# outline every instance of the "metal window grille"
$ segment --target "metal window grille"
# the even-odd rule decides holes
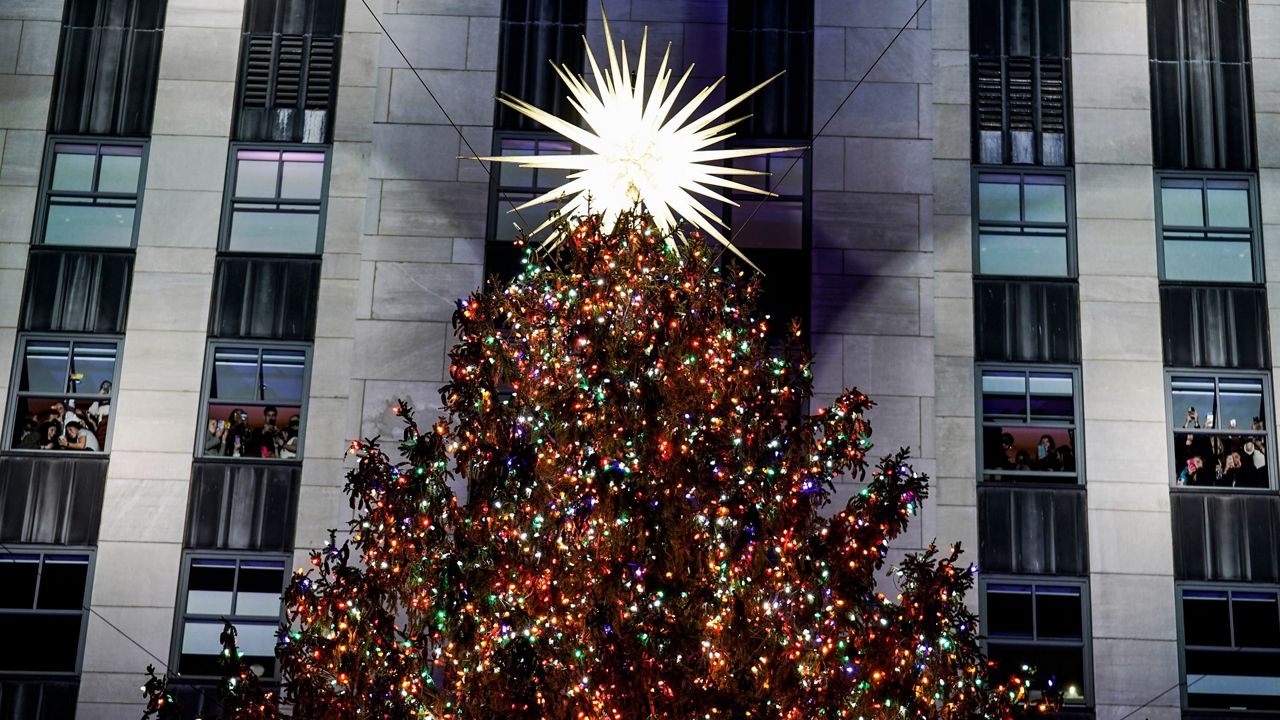
[[[575,75],[583,71],[584,51],[582,39],[585,34],[586,0],[503,0],[500,28],[497,90],[499,94],[506,94],[522,99],[563,118],[571,118],[574,112],[561,83],[551,66],[567,66]],[[535,131],[543,129],[539,124],[503,105],[495,103],[495,129],[510,131]]]
[[[727,96],[734,97],[779,73],[784,73],[745,102],[741,111],[747,117],[734,131],[749,138],[800,138],[806,142],[811,135],[812,109],[813,3],[809,0],[769,0],[754,2],[728,2],[728,51]]]

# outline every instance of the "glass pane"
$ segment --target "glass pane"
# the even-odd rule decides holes
[[[116,344],[111,343],[81,342],[75,344],[70,371],[71,391],[75,393],[99,393],[102,388],[109,387],[114,377],[116,358]]]
[[[1225,435],[1174,431],[1174,464],[1173,473],[1176,484],[1180,486],[1243,488],[1265,488],[1269,486],[1265,447],[1265,434],[1247,435]]]
[[[1280,606],[1277,602],[1277,594],[1273,592],[1234,592],[1232,596],[1232,608],[1235,631],[1235,646],[1242,647],[1280,648]]]
[[[781,196],[802,196],[804,192],[804,160],[792,155],[770,157],[770,165],[772,174],[769,180],[773,192]]]
[[[1250,227],[1249,194],[1246,189],[1216,189],[1211,187],[1207,192],[1207,198],[1209,214],[1209,225],[1215,227],[1223,227],[1246,228]]]
[[[222,621],[198,621],[192,620],[185,623],[182,644],[182,655],[219,655],[223,648],[219,639],[224,627]],[[188,668],[183,668],[187,673],[192,671]]]
[[[263,401],[291,403],[301,403],[305,389],[305,352],[298,350],[268,350],[263,352]]]
[[[1030,222],[1055,223],[1066,223],[1066,189],[1060,178],[1036,178],[1028,177],[1024,187],[1025,209],[1025,221]],[[1051,180],[1055,182],[1037,182]]]
[[[1280,710],[1280,656],[1280,652],[1241,652],[1235,648],[1222,649],[1199,649],[1186,651],[1186,674],[1188,705],[1195,708],[1216,708],[1234,710]],[[1238,714],[1233,713],[1216,717],[1230,717]]]
[[[501,186],[515,188],[532,188],[534,184],[534,171],[530,168],[522,167],[514,163],[494,163],[493,167],[498,170]],[[537,154],[537,145],[535,141],[515,139],[503,139],[500,155],[505,156],[528,156]]]
[[[135,207],[131,206],[68,204],[60,202],[54,202],[49,205],[43,241],[45,244],[93,247],[130,247],[133,242]]]
[[[79,610],[84,606],[88,569],[87,558],[71,558],[52,556],[46,558],[42,571],[37,607],[44,609],[58,609]]]
[[[286,153],[286,157],[299,156],[300,158],[314,155],[314,160],[293,160],[284,162],[280,197],[296,199],[321,199],[324,166],[322,154],[300,153]]]
[[[1164,279],[1201,282],[1254,282],[1251,243],[1247,241],[1189,239],[1185,240],[1165,238],[1164,247]]]
[[[981,221],[1002,222],[1021,222],[1019,191],[1020,187],[1015,176],[1012,182],[997,182],[979,181],[979,217]]]
[[[1167,186],[1161,188],[1161,196],[1163,224],[1169,226],[1187,226],[1204,227],[1203,194],[1199,187],[1194,188],[1180,187],[1171,187]]]
[[[801,249],[803,245],[803,220],[802,203],[775,199],[764,201],[743,201],[740,207],[731,209],[731,239],[736,247],[747,248]]]
[[[291,212],[238,210],[233,211],[232,225],[228,245],[229,250],[238,251],[312,254],[317,252],[319,217],[318,212]]]
[[[1034,689],[1051,688],[1062,693],[1065,701],[1078,703],[1084,701],[1084,653],[1082,647],[1064,647],[1025,645],[1006,645],[992,641],[990,645],[989,658],[997,663],[999,676],[1002,677],[1019,670],[1024,665],[1036,668],[1037,672]]]
[[[1054,428],[1009,424],[984,427],[984,469],[989,471],[1004,470],[1047,472],[1076,472],[1073,431],[1065,428]],[[1018,479],[1014,477],[991,477],[987,479]],[[1075,482],[1074,478],[1062,478],[1062,482]]]
[[[1223,429],[1258,430],[1265,430],[1265,416],[1263,400],[1263,385],[1261,379],[1224,379],[1219,382],[1220,419],[1219,427]]]
[[[277,639],[278,624],[237,623],[237,638],[238,646],[243,654],[250,658],[273,657]],[[277,611],[280,604],[277,599]]]
[[[70,343],[51,341],[33,341],[26,343],[26,360],[20,384],[20,390],[25,392],[60,393],[66,392],[69,381],[69,365]]]
[[[0,594],[0,608],[17,609],[34,608],[41,558],[37,555],[0,555],[0,586],[5,587],[5,592]]]
[[[1074,419],[1075,412],[1073,398],[1073,379],[1070,374],[1060,373],[1031,373],[1029,377],[1031,401],[1030,410],[1032,416],[1039,418],[1052,418],[1070,421]]]
[[[1038,638],[1067,639],[1083,639],[1083,632],[1081,598],[1080,589],[1075,587],[1037,586],[1036,603],[1036,625]]]
[[[1199,591],[1185,590],[1183,594],[1183,620],[1185,644],[1189,646],[1220,646],[1227,647],[1231,645],[1230,619],[1227,593],[1219,591]]]
[[[1026,392],[1026,374],[1018,371],[984,371],[982,377],[983,411],[984,417],[989,418],[1012,416],[1024,419],[1027,415]]]
[[[214,351],[214,369],[210,391],[210,399],[255,401],[259,399],[259,371],[258,360],[259,354],[257,348],[227,348],[219,347]]]
[[[1047,235],[999,234],[989,230],[982,231],[979,240],[979,274],[998,275],[1052,277],[1066,277],[1069,273],[1066,235]]]
[[[235,193],[236,197],[247,198],[277,198],[277,175],[280,165],[276,160],[247,160],[242,158],[238,160]]]
[[[281,596],[283,591],[285,572],[282,562],[243,562],[241,565],[235,612],[237,616],[278,617],[281,611]]]
[[[55,148],[55,155],[51,186],[51,191],[93,192],[93,176],[96,159],[96,148],[91,145],[71,145],[57,144]]]
[[[1214,416],[1216,409],[1214,398],[1215,380],[1210,377],[1196,377],[1179,376],[1171,378],[1171,386],[1174,426],[1182,428],[1211,428],[1215,420]]]
[[[101,165],[98,188],[98,192],[109,193],[125,193],[134,195],[138,194],[138,185],[141,166],[141,153],[137,155],[103,155],[101,159]]]
[[[992,584],[987,586],[987,634],[991,637],[1019,637],[1032,638],[1034,631],[1032,608],[1032,588],[1028,585],[1018,585]]]

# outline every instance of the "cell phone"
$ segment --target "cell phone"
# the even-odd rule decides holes
[[[218,426],[219,430],[225,430],[228,426],[227,420],[218,420]]]
[[[1193,459],[1188,459],[1186,462],[1188,471],[1194,473],[1196,469],[1195,464]]]
[[[1037,449],[1038,459],[1044,459],[1047,454],[1047,450],[1043,444],[1038,444]]]

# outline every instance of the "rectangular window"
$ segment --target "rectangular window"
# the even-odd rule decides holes
[[[970,4],[974,124],[974,161],[989,164],[1029,164],[1062,167],[1070,162],[1069,116],[1070,102],[1070,60],[1067,0],[975,0]]]
[[[1089,636],[1084,584],[1057,579],[1033,582],[1027,579],[1003,579],[987,578],[982,585],[982,624],[989,658],[997,663],[998,672],[1001,676],[1018,670],[1023,664],[1037,668],[1037,684],[1040,689],[1050,686],[1061,692],[1065,703],[1082,704],[1090,702],[1091,692],[1087,641]]]
[[[1173,370],[1169,377],[1169,388],[1174,466],[1171,473],[1173,483],[1180,487],[1242,488],[1263,489],[1271,486],[1268,473],[1270,445],[1267,426],[1266,408],[1270,406],[1270,392],[1265,375],[1229,375],[1195,374]]]
[[[326,143],[331,141],[336,100],[344,5],[341,0],[250,0],[246,5],[233,140],[250,142]]]
[[[1154,166],[1162,169],[1247,170],[1255,169],[1251,69],[1247,4],[1245,0],[1148,0],[1150,39],[1149,44],[1151,72]]]
[[[979,369],[981,441],[979,448],[979,462],[984,480],[1063,483],[1080,483],[1083,461],[1079,439],[1080,396],[1079,389],[1079,371],[1073,368],[1015,367],[987,366]]]
[[[1262,279],[1256,239],[1258,223],[1256,186],[1251,176],[1189,176],[1179,175],[1159,175],[1157,205],[1160,224],[1161,280],[1184,282],[1227,283],[1257,283]]]
[[[150,135],[158,73],[166,0],[68,0],[62,26],[50,121],[50,132],[59,133],[144,137]]]
[[[50,245],[88,247],[130,248],[135,242],[146,146],[142,143],[102,142],[85,138],[52,140],[48,145],[36,242]]]
[[[239,556],[199,554],[186,556],[181,592],[179,635],[175,640],[176,670],[187,677],[221,676],[219,658],[223,650],[219,637],[224,628],[223,618],[236,625],[238,646],[245,662],[263,678],[272,679],[278,675],[275,654],[276,634],[283,616],[281,598],[290,575],[286,558],[268,555]]]
[[[976,172],[976,255],[977,274],[987,276],[1050,277],[1066,278],[1075,276],[1075,253],[1072,223],[1074,216],[1074,190],[1070,175],[981,170]]]
[[[22,652],[5,653],[0,659],[0,673],[74,674],[79,671],[82,642],[86,625],[92,573],[91,555],[87,552],[77,553],[44,552],[34,548],[24,548],[22,553],[8,552],[0,553],[0,585],[6,589],[0,599],[0,629]]]
[[[515,208],[558,187],[567,182],[569,170],[527,168],[505,163],[492,163],[489,170],[493,175],[491,183],[489,226],[485,254],[485,276],[496,274],[505,281],[515,277],[519,272],[523,250],[515,246],[514,242],[519,235],[538,226],[556,206],[552,200],[545,205],[515,212]],[[503,156],[568,155],[576,151],[572,143],[548,137],[525,134],[518,136],[495,136],[496,154]]]
[[[120,343],[119,339],[58,336],[25,336],[20,339],[15,370],[14,395],[10,413],[9,448],[38,451],[105,451],[109,449],[109,418],[117,378]]]
[[[284,460],[301,459],[303,422],[308,382],[309,347],[303,346],[257,346],[215,342],[211,346],[207,364],[206,406],[201,428],[200,454],[205,457],[227,457]]]
[[[1185,707],[1195,709],[1270,711],[1280,710],[1280,594],[1275,589],[1255,586],[1244,589],[1216,587],[1183,586],[1179,588]]]
[[[799,138],[806,145],[811,134],[813,31],[813,4],[811,0],[758,0],[754,2],[728,2],[727,73],[727,97],[736,97],[779,73],[784,73],[744,102],[741,113],[747,117],[732,130],[740,136],[757,139],[772,138]]]
[[[328,153],[324,150],[305,151],[258,147],[238,147],[233,150],[231,167],[228,174],[227,204],[224,213],[223,250],[235,252],[293,254],[319,254],[328,179]]]
[[[561,118],[576,119],[577,114],[568,101],[568,94],[551,66],[567,66],[575,77],[583,72],[586,2],[582,0],[504,0],[502,4],[499,42],[498,85],[499,96],[506,94],[528,102]],[[544,129],[540,124],[499,103],[495,103],[495,129],[512,131],[535,131]]]

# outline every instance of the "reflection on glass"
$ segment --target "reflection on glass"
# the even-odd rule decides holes
[[[986,275],[1028,276],[1035,277],[1060,277],[1068,274],[1067,240],[1065,235],[1002,234],[985,230],[979,237],[979,263],[980,273]]]
[[[280,165],[276,160],[250,160],[240,159],[237,165],[235,195],[239,197],[254,198],[276,198],[277,175]]]
[[[89,247],[129,247],[132,243],[135,212],[134,207],[51,203],[48,210],[43,242],[52,245],[71,245]]]
[[[1206,191],[1209,214],[1209,226],[1215,227],[1250,228],[1250,218],[1247,185],[1242,183],[1244,187],[1240,189],[1217,189],[1211,188]]]
[[[983,410],[984,416],[988,418],[1011,416],[1018,418],[1025,418],[1027,414],[1026,389],[1026,375],[1022,372],[985,371],[982,376]]]
[[[27,344],[26,355],[20,390],[24,392],[59,393],[66,391],[69,380],[68,363],[70,343],[39,341],[32,341]]]
[[[139,177],[141,169],[141,148],[135,148],[138,152],[134,154],[106,154],[104,148],[99,174],[98,191],[104,193],[137,194]]]
[[[1166,280],[1208,282],[1253,282],[1252,248],[1250,240],[1202,239],[1179,239],[1175,237],[1166,237],[1164,244],[1164,274]]]
[[[979,183],[979,217],[981,221],[1000,222],[1021,222],[1021,216],[1019,195],[1020,187],[1015,176],[1012,181],[1002,182],[991,182],[985,181]]]
[[[280,198],[319,200],[321,196],[323,176],[323,155],[318,155],[315,161],[303,162],[285,162],[283,166],[283,173]]]
[[[1035,176],[1028,176],[1024,187],[1025,203],[1025,221],[1030,222],[1055,223],[1061,224],[1066,223],[1066,197],[1065,186],[1061,178],[1043,178]],[[1053,180],[1053,183],[1039,182],[1044,180]]]
[[[1198,181],[1193,183],[1192,187],[1171,187],[1169,180],[1161,190],[1161,202],[1164,226],[1204,227],[1203,195]]]
[[[57,144],[55,148],[55,154],[51,189],[55,191],[78,192],[93,192],[93,177],[96,159],[96,147],[91,145],[71,145]]]
[[[1031,399],[1030,410],[1032,415],[1043,418],[1071,419],[1074,415],[1073,390],[1072,376],[1068,374],[1044,373],[1032,373],[1029,378]]]
[[[239,251],[294,253],[316,253],[320,225],[318,209],[310,208],[303,212],[284,212],[273,210],[244,210],[236,208],[233,212],[231,229],[228,245],[228,250]]]
[[[242,349],[220,348],[214,352],[214,371],[211,383],[211,398],[222,400],[240,400],[253,401],[259,399],[259,376],[258,353],[257,349]]]

